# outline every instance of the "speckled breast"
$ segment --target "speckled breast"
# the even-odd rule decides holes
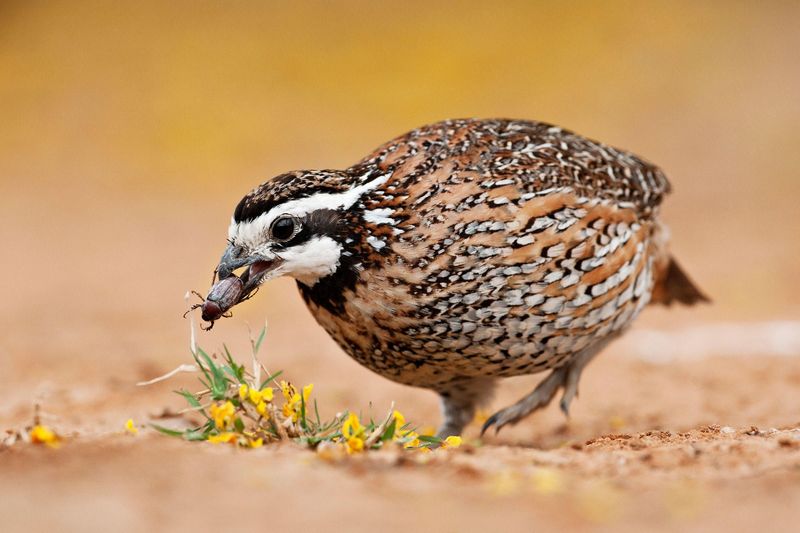
[[[309,307],[317,320],[350,356],[377,373],[402,383],[433,387],[456,376],[509,376],[533,373],[565,364],[572,355],[627,327],[648,302],[652,291],[654,263],[658,258],[658,225],[637,221],[630,211],[568,193],[513,201],[495,208],[492,218],[465,221],[460,216],[418,221],[427,235],[436,235],[435,242],[408,235],[407,242],[395,242],[382,267],[365,270],[354,288],[345,292],[343,312],[333,313],[309,301]]]

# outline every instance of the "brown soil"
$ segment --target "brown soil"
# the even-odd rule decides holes
[[[28,387],[16,382],[4,410],[9,427],[23,427],[30,419],[32,402],[41,401],[44,420],[66,437],[59,449],[20,444],[0,450],[0,514],[8,531],[170,530],[277,527],[407,530],[410,526],[452,531],[501,527],[503,531],[612,529],[617,530],[751,530],[794,531],[800,492],[800,359],[773,356],[725,357],[654,362],[637,358],[623,342],[618,352],[605,354],[587,371],[578,401],[568,422],[554,405],[515,427],[477,442],[477,426],[469,428],[463,448],[426,454],[389,451],[331,461],[292,444],[240,451],[227,446],[181,442],[144,429],[136,437],[125,433],[122,426],[129,416],[142,424],[182,405],[170,391],[180,385],[192,386],[194,375],[142,389],[132,383],[169,369],[149,358],[100,364],[90,355],[34,368]],[[315,381],[320,403],[329,409],[351,407],[383,412],[394,400],[410,419],[421,424],[437,424],[435,397],[425,392],[391,385],[354,365],[321,337],[317,339],[324,349],[285,365],[295,381]],[[494,406],[500,406],[526,393],[534,380],[518,378],[503,388]]]

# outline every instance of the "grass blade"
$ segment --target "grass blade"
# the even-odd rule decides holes
[[[174,437],[184,437],[185,432],[177,430],[170,429],[156,424],[151,423],[150,426],[154,429],[158,431],[163,434]]]

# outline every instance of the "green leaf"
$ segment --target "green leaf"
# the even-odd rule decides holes
[[[245,425],[240,417],[236,417],[234,421],[234,426],[238,433],[243,433],[245,429]]]
[[[173,391],[185,398],[188,403],[193,407],[197,408],[201,408],[201,404],[194,394],[187,390],[181,389],[182,390]]]
[[[266,326],[263,326],[261,330],[258,338],[254,344],[253,345],[253,352],[256,356],[260,349],[262,343],[265,337],[266,331]]]
[[[300,419],[299,419],[301,427],[305,430],[308,430],[306,419],[306,405],[304,395],[302,389],[300,391],[301,406],[300,415]]]
[[[239,377],[240,369],[234,366],[233,366],[227,364],[222,366],[221,365],[221,369],[233,379],[240,383],[245,383],[244,379]]]
[[[436,436],[433,436],[419,435],[418,438],[421,442],[440,444],[444,440]]]
[[[192,353],[192,356],[198,366],[208,381],[210,382],[212,378],[208,371],[206,367],[199,358],[198,353],[201,353],[205,355],[205,351],[204,353],[201,347],[197,347],[197,353]],[[207,387],[210,388],[210,386]]]
[[[174,437],[184,437],[185,432],[171,429],[155,424],[151,423],[150,426],[154,429],[158,431],[163,434]]]
[[[246,383],[245,378],[245,372],[244,365],[237,364],[227,346],[228,345],[223,344],[223,348],[225,352],[225,359],[227,363],[223,368],[228,374],[242,384]]]
[[[317,427],[321,426],[320,416],[318,408],[317,400],[315,397],[314,402],[314,407]]]
[[[394,436],[396,429],[397,420],[395,417],[388,426],[380,438],[381,441],[387,441],[391,440]]]
[[[273,374],[262,382],[259,388],[259,390],[263,390],[265,387],[276,379],[281,375],[282,375],[283,371],[282,370]]]
[[[229,381],[226,377],[225,373],[221,367],[215,364],[211,357],[199,347],[197,348],[198,353],[205,363],[208,370],[204,372],[210,381],[210,389],[214,400],[220,400],[225,399],[225,393],[227,392]]]
[[[209,435],[208,432],[197,430],[190,430],[185,433],[184,438],[188,441],[203,441],[207,440]]]

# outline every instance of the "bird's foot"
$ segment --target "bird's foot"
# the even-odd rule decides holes
[[[565,391],[560,401],[560,408],[568,417],[571,403],[578,394],[578,386],[582,372],[589,363],[616,335],[612,335],[589,347],[580,352],[570,363],[554,370],[529,394],[516,403],[495,413],[483,425],[481,435],[494,425],[496,434],[503,426],[516,423],[536,410],[548,405],[560,387]]]
[[[529,394],[514,404],[497,412],[487,419],[482,428],[481,435],[494,425],[496,434],[504,426],[516,423],[538,409],[548,405],[560,387],[565,386],[568,380],[568,367],[563,367],[554,370]],[[561,409],[567,412],[571,401],[575,395],[574,391],[565,392]],[[577,378],[574,385],[577,387]]]
[[[547,406],[552,400],[559,388],[564,389],[559,405],[565,416],[569,417],[569,409],[574,398],[578,396],[578,387],[582,366],[572,365],[553,370],[550,375],[538,385],[534,391],[515,404],[499,411],[490,417],[484,424],[481,431],[482,435],[490,426],[495,426],[495,433],[499,432],[502,427],[509,424],[515,424],[536,410]]]

